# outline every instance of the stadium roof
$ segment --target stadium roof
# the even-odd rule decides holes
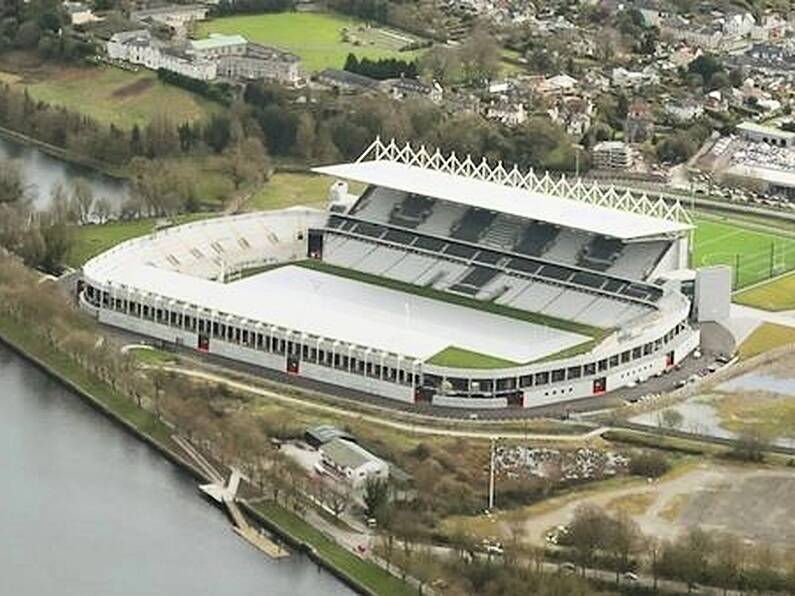
[[[514,187],[433,169],[420,167],[389,160],[378,159],[366,161],[314,168],[315,172],[364,183],[395,189],[474,207],[507,213],[518,217],[551,223],[562,227],[573,228],[625,240],[683,232],[693,227],[689,224],[650,216]]]
[[[426,360],[450,345],[520,363],[528,362],[579,344],[589,338],[583,335],[413,295],[296,266],[285,266],[227,284],[191,276],[147,265],[132,264],[109,271],[106,278],[110,283],[162,296],[166,299],[197,305],[210,310],[325,338]]]

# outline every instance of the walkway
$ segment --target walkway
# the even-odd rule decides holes
[[[607,431],[608,427],[601,427],[582,434],[552,434],[502,430],[447,428],[430,426],[432,420],[418,418],[416,423],[405,422],[371,414],[353,412],[348,408],[320,403],[284,395],[253,385],[233,380],[223,375],[176,366],[161,366],[159,369],[211,382],[224,384],[234,389],[246,392],[280,402],[356,419],[378,425],[417,434],[454,437],[487,439],[494,438],[531,440],[533,441],[581,443],[597,438]]]
[[[210,484],[200,485],[200,489],[217,502],[222,503],[226,508],[234,525],[234,531],[257,549],[274,559],[286,557],[290,554],[283,548],[250,524],[241,511],[236,501],[236,495],[241,476],[238,470],[233,469],[228,485],[224,485],[224,480],[221,475],[203,455],[184,438],[174,435],[173,439],[189,456],[201,470],[212,482]]]

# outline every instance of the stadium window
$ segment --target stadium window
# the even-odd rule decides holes
[[[341,355],[337,353],[336,352],[333,356],[333,366],[336,368],[340,368],[341,364]]]
[[[263,342],[264,338],[262,333],[257,333],[256,338],[256,347],[261,350],[263,347]],[[306,349],[306,346],[304,346],[304,349]]]
[[[236,327],[235,326],[234,333],[234,342],[236,343],[240,343],[241,337],[241,329]]]
[[[176,326],[177,324],[178,317],[177,313],[176,313],[172,311],[170,315],[170,323],[172,326]]]
[[[218,337],[223,334],[222,333],[221,327],[218,322],[214,321],[212,324],[212,334],[214,337]]]
[[[612,368],[618,366],[620,357],[616,353],[616,355],[611,356],[609,360],[609,366]]]
[[[230,326],[226,326],[226,338],[229,342],[233,341],[234,335],[234,327]]]
[[[661,338],[654,341],[654,351],[655,351],[659,350],[662,346],[662,340]]]
[[[608,361],[607,359],[603,359],[599,361],[598,362],[598,369],[600,372],[608,369]]]
[[[543,372],[535,374],[535,386],[539,386],[548,384],[549,380],[549,372]]]
[[[642,357],[642,349],[641,347],[637,347],[632,350],[632,359],[634,360],[638,359]]]
[[[346,370],[350,369],[349,368],[350,362],[350,357],[346,355],[345,355],[343,356],[342,357],[342,368]]]
[[[403,369],[399,369],[398,372],[398,383],[403,384],[405,383],[405,372]]]
[[[519,384],[520,388],[525,388],[534,386],[533,385],[533,376],[531,375],[524,375],[519,377]]]
[[[582,374],[582,367],[580,366],[569,367],[567,374],[567,377],[569,380],[581,378]]]
[[[516,389],[516,380],[514,377],[498,379],[497,384],[497,390],[499,391],[512,390]]]
[[[595,374],[596,372],[596,364],[594,363],[591,363],[584,365],[584,376],[590,376]]]
[[[621,363],[626,363],[630,362],[631,358],[631,350],[627,350],[621,353]]]
[[[653,349],[653,344],[650,342],[643,346],[643,353],[644,355],[648,355],[652,353]]]
[[[146,305],[144,305],[143,308],[143,318],[148,318],[149,314],[149,307]]]

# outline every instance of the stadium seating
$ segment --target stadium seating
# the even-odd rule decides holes
[[[558,228],[549,224],[537,222],[528,222],[521,233],[519,240],[514,249],[515,252],[531,256],[539,256],[547,249],[554,240],[558,233]]]
[[[496,213],[491,211],[475,208],[468,208],[463,217],[454,224],[450,231],[450,237],[469,242],[478,242],[485,231],[496,217]]]
[[[578,230],[568,229],[563,229],[559,231],[554,242],[549,249],[541,255],[543,259],[566,264],[573,264],[577,262],[577,259],[585,243],[589,241],[591,236]]]
[[[393,208],[389,216],[389,223],[410,229],[415,228],[428,218],[433,208],[434,201],[429,198],[416,195],[409,195]]]
[[[524,228],[524,222],[514,217],[501,213],[496,216],[491,224],[482,237],[482,243],[491,246],[504,250],[511,250],[517,242]]]

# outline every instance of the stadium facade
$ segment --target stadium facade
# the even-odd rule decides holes
[[[331,187],[328,210],[298,208],[205,220],[171,228],[121,244],[86,263],[79,289],[80,305],[105,323],[167,342],[339,386],[407,402],[471,408],[529,407],[597,395],[643,381],[677,364],[699,345],[699,331],[690,323],[691,301],[670,274],[687,266],[692,227],[684,210],[677,204],[594,185],[537,175],[376,140],[357,162],[315,169],[340,180]],[[350,194],[345,180],[365,185],[361,195]]]

